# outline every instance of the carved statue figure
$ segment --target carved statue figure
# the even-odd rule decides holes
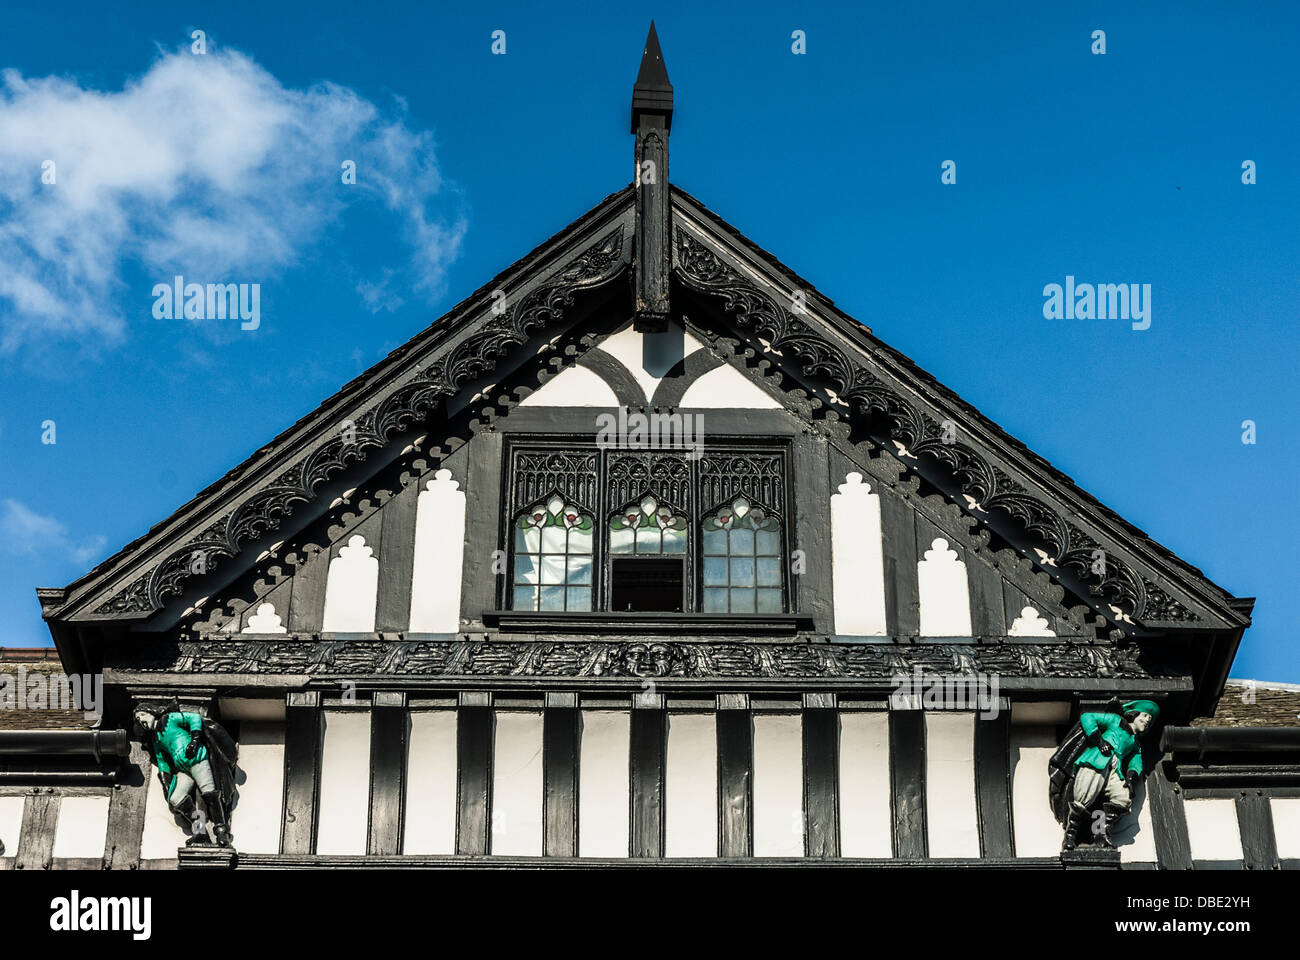
[[[1140,740],[1159,716],[1159,706],[1150,700],[1136,700],[1121,704],[1115,699],[1101,712],[1084,712],[1049,761],[1049,802],[1058,821],[1064,824],[1063,850],[1075,850],[1085,829],[1103,845],[1115,847],[1114,831],[1118,821],[1130,811],[1136,786],[1144,772]],[[1098,829],[1099,811],[1105,817]]]
[[[204,844],[209,842],[205,824],[212,823],[213,837],[220,846],[230,846],[229,810],[233,803],[237,746],[221,725],[195,712],[182,712],[178,703],[174,702],[160,712],[138,708],[134,719],[142,731],[144,743],[154,758],[165,795],[172,810],[190,820],[192,836],[186,844]]]

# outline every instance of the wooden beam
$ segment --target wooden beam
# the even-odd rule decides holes
[[[718,696],[717,729],[719,811],[719,857],[752,857],[752,724],[747,695],[724,694]]]
[[[488,853],[493,717],[487,695],[462,694],[457,726],[458,802],[457,853],[483,856]]]
[[[577,855],[578,808],[578,762],[580,726],[575,693],[549,694],[543,716],[544,856],[569,857]]]
[[[286,701],[284,801],[281,846],[282,852],[288,854],[312,854],[315,848],[320,779],[321,753],[323,742],[323,718],[319,692],[289,692]]]
[[[908,859],[925,859],[928,855],[926,832],[926,768],[924,712],[919,710],[892,710],[889,716],[891,787],[894,822],[894,848],[896,857]]]
[[[371,761],[369,834],[367,852],[372,855],[395,855],[400,853],[404,818],[405,787],[409,720],[404,693],[377,692],[372,703],[370,756]]]

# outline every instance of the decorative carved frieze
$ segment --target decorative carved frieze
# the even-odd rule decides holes
[[[579,292],[605,285],[624,272],[624,226],[620,224],[571,260],[556,276],[519,299],[513,310],[486,320],[477,330],[373,406],[339,417],[352,426],[345,434],[330,430],[268,485],[250,484],[241,502],[94,610],[100,615],[147,613],[162,607],[167,598],[180,593],[184,579],[216,570],[223,559],[235,556],[242,546],[275,529],[299,504],[308,501],[323,482],[387,444],[393,436],[424,421],[445,398],[454,395],[461,387],[492,371],[509,353],[562,317]]]
[[[860,413],[881,415],[900,455],[914,459],[927,454],[947,467],[955,483],[983,513],[1000,511],[1020,524],[1027,533],[1047,546],[1044,563],[1077,576],[1103,608],[1112,605],[1111,615],[1122,621],[1197,621],[1199,616],[1140,575],[1115,550],[1101,548],[1094,538],[1052,508],[979,451],[944,432],[942,425],[948,414],[922,409],[920,398],[911,397],[791,313],[691,235],[678,227],[675,232],[675,272],[690,289],[720,299],[724,310],[743,332],[757,339],[767,353],[795,365],[803,376],[824,384],[833,402],[847,404]]]
[[[878,680],[884,682],[916,668],[944,674],[978,672],[1018,677],[1135,679],[1178,675],[1183,671],[1139,661],[1138,648],[1062,642],[1043,644],[850,644],[568,640],[564,641],[318,640],[292,637],[270,640],[232,639],[156,643],[153,647],[134,647],[124,670],[184,674],[280,674],[357,679],[374,676],[423,677],[653,678],[740,679],[746,678]]]

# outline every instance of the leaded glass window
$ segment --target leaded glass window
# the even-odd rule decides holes
[[[703,581],[703,611],[717,613],[767,613],[783,611],[780,524],[776,517],[743,497],[737,497],[704,519],[702,527]]]
[[[592,607],[592,563],[594,519],[557,494],[530,508],[518,517],[514,526],[513,606],[515,610],[591,611]]]
[[[676,513],[672,507],[665,504],[652,495],[647,494],[637,502],[631,503],[610,519],[610,552],[615,555],[624,554],[685,554],[687,549],[688,524],[686,518]]]

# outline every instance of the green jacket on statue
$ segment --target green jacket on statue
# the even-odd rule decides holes
[[[188,772],[192,767],[208,758],[207,746],[200,744],[193,757],[187,757],[187,750],[194,736],[202,731],[203,719],[199,713],[170,712],[154,736],[154,751],[159,770],[165,774],[177,772]]]
[[[1114,713],[1088,712],[1080,716],[1079,723],[1084,733],[1091,740],[1095,734],[1099,737],[1099,743],[1088,745],[1075,762],[1075,766],[1086,765],[1100,772],[1105,772],[1112,758],[1116,760],[1116,770],[1121,779],[1127,779],[1130,774],[1140,777],[1143,773],[1141,750],[1137,737],[1119,715]],[[1107,744],[1111,750],[1111,756],[1107,756],[1100,747],[1101,742]]]

